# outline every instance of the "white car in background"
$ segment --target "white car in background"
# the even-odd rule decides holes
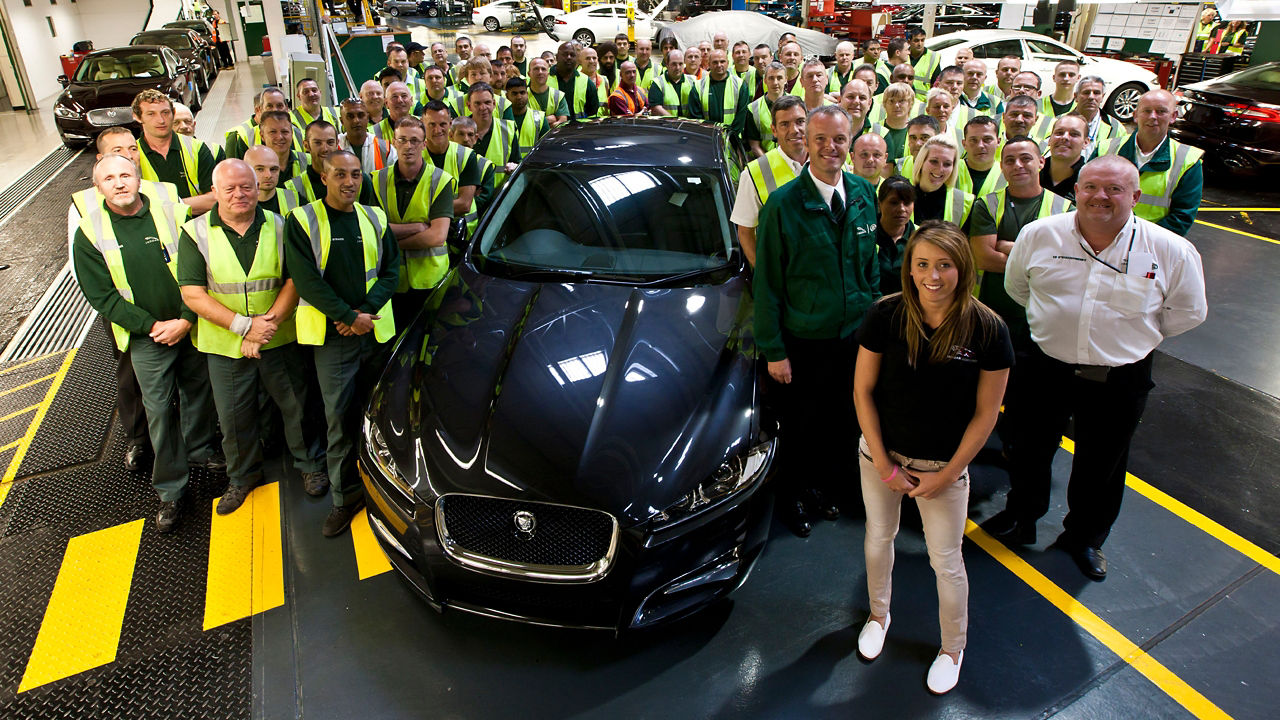
[[[497,32],[505,28],[511,28],[514,23],[513,13],[522,8],[527,10],[532,3],[527,0],[497,0],[485,5],[475,6],[472,11],[472,24],[483,26],[488,32]],[[561,10],[546,8],[539,4],[538,12],[547,31],[551,31],[554,24],[553,18],[565,14]]]
[[[556,18],[553,36],[560,40],[573,39],[587,47],[601,41],[612,41],[616,35],[627,31],[626,4],[605,3],[589,6]],[[635,11],[634,22],[634,37],[653,39],[661,24],[653,20],[666,8],[667,0],[663,0],[649,12]]]
[[[1058,41],[1042,35],[1015,30],[964,30],[933,37],[925,42],[926,47],[939,55],[942,68],[953,64],[957,51],[962,48],[972,49],[975,58],[984,61],[988,68],[988,82],[993,84],[998,63],[1001,58],[1012,55],[1020,58],[1022,69],[1036,72],[1041,78],[1042,94],[1050,94],[1054,91],[1053,74],[1056,63],[1067,58],[1081,63],[1080,76],[1096,76],[1105,80],[1107,93],[1102,111],[1124,122],[1131,122],[1139,97],[1149,90],[1159,87],[1157,75],[1130,62],[1085,55]]]

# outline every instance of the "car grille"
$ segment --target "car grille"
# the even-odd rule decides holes
[[[612,563],[618,532],[617,522],[608,513],[579,507],[463,494],[451,494],[440,497],[436,509],[438,531],[447,554],[464,565],[481,571],[546,581],[589,582],[602,578]],[[532,518],[532,529],[523,532],[516,522],[518,514],[528,523]]]
[[[87,118],[90,124],[103,127],[121,125],[126,124],[132,121],[132,111],[130,107],[114,107],[110,108],[102,108],[91,110],[87,113]]]

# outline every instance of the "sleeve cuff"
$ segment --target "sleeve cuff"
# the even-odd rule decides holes
[[[244,315],[237,314],[231,323],[229,328],[232,332],[241,337],[245,337],[252,327],[252,319]]]

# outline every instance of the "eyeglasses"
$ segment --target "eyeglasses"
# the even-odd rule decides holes
[[[1039,86],[1035,86],[1027,84],[1014,84],[1011,89],[1018,90],[1039,90]]]

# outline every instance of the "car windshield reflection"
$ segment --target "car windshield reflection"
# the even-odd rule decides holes
[[[588,167],[532,166],[517,175],[498,207],[494,210],[475,250],[474,259],[484,272],[514,277],[535,273],[559,273],[584,279],[648,282],[716,270],[728,265],[731,245],[724,193],[715,170],[688,167],[596,166]]]

